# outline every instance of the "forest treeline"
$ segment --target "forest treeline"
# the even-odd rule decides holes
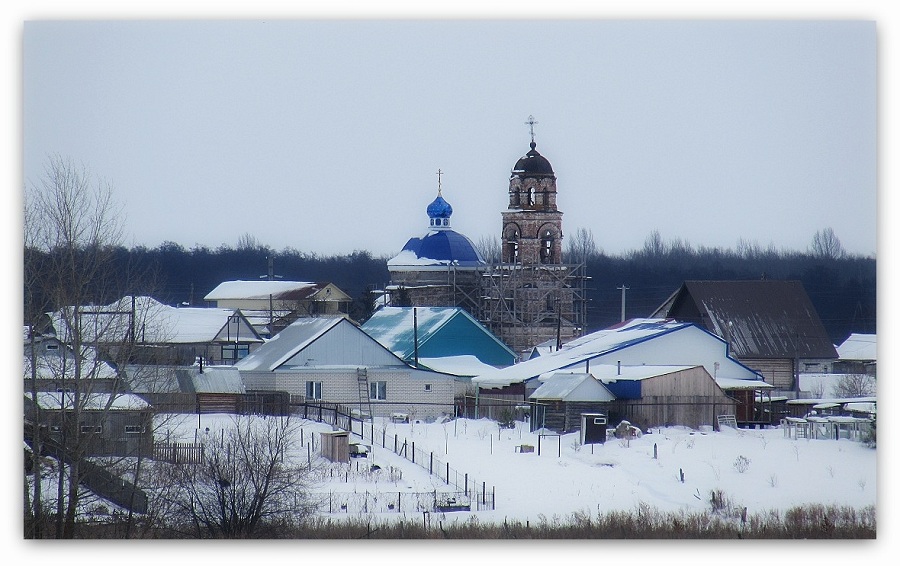
[[[874,333],[876,325],[876,258],[846,254],[841,250],[812,248],[803,252],[779,251],[742,243],[736,250],[691,246],[679,240],[663,241],[655,230],[642,248],[617,255],[607,254],[595,247],[589,231],[578,230],[568,243],[564,260],[568,263],[584,263],[586,267],[587,331],[594,331],[619,322],[621,315],[622,289],[624,285],[626,318],[647,317],[687,280],[742,280],[763,278],[801,281],[834,343],[840,343],[851,333]],[[123,285],[97,285],[95,300],[99,304],[111,302],[120,296],[104,296],[112,289],[121,294],[147,294],[167,304],[176,305],[209,306],[202,298],[223,281],[266,279],[271,258],[275,278],[294,281],[331,282],[355,298],[350,315],[360,322],[371,313],[368,299],[370,291],[384,288],[390,279],[386,256],[376,256],[366,251],[327,256],[288,248],[279,252],[259,244],[251,237],[243,237],[234,248],[225,244],[215,249],[201,246],[186,248],[176,243],[166,242],[154,248],[141,246],[116,248],[114,271],[122,277]],[[489,259],[496,251],[499,242],[481,242],[477,245]],[[129,273],[153,273],[136,284]],[[26,261],[39,251],[26,250]]]

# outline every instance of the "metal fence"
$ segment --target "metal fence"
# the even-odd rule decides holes
[[[473,511],[493,507],[492,494],[488,494],[489,506],[485,507],[481,499],[475,498],[466,493],[457,491],[445,492],[435,490],[430,492],[339,492],[330,492],[319,500],[320,509],[331,514],[339,513],[356,514],[383,513],[412,513],[435,512]]]
[[[472,510],[480,510],[495,509],[495,488],[469,474],[457,470],[432,452],[417,448],[414,441],[395,435],[387,433],[386,429],[353,415],[349,407],[324,403],[303,403],[294,406],[294,414],[308,419],[327,423],[359,436],[364,441],[368,440],[373,446],[378,446],[406,459],[424,469],[441,480],[449,489],[450,485],[459,496],[452,498],[459,501],[467,501]],[[437,495],[450,492],[437,491]],[[399,501],[397,506],[402,507],[403,502]]]

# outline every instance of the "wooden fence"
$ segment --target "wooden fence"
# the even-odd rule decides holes
[[[191,443],[154,443],[153,450],[153,460],[163,461],[175,464],[197,464],[202,462],[203,458],[203,445]]]

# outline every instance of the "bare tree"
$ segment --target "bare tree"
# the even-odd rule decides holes
[[[834,232],[832,228],[829,227],[819,231],[814,235],[811,246],[810,251],[816,257],[824,259],[840,259],[844,257],[846,253],[840,241]]]
[[[115,251],[122,238],[122,217],[120,208],[114,203],[111,185],[103,181],[95,181],[86,169],[58,156],[50,157],[40,182],[25,187],[24,235],[25,253],[25,325],[29,328],[30,348],[28,370],[31,416],[34,422],[33,449],[37,463],[42,452],[40,427],[49,410],[58,413],[54,442],[58,447],[59,464],[55,502],[55,537],[72,539],[83,490],[79,487],[84,477],[81,461],[95,440],[82,430],[85,406],[98,403],[97,392],[102,392],[105,400],[99,407],[99,414],[106,416],[115,397],[122,392],[120,380],[110,379],[107,370],[110,366],[98,356],[96,345],[99,335],[111,331],[121,336],[123,330],[109,328],[123,319],[103,320],[86,316],[83,306],[113,293],[124,279],[114,268]],[[61,385],[55,409],[42,406],[39,400],[39,367],[35,343],[39,328],[43,328],[48,310],[59,314],[53,329],[65,349],[58,364],[49,366],[53,379]],[[48,536],[50,532],[42,532],[40,516],[47,503],[36,470],[34,475],[31,506],[35,527],[27,536]]]
[[[265,247],[261,245],[256,237],[248,232],[246,232],[240,236],[237,242],[237,250],[257,250]]]
[[[591,230],[583,228],[578,228],[575,232],[568,237],[567,242],[565,255],[567,263],[583,263],[597,256],[601,253],[596,244]]]
[[[172,472],[178,479],[179,489],[171,495],[176,497],[171,524],[191,527],[196,538],[247,538],[272,535],[266,529],[275,525],[284,529],[296,526],[313,512],[316,506],[310,495],[309,469],[298,456],[299,427],[290,417],[268,417],[264,419],[247,417],[234,417],[232,427],[220,431],[204,441],[204,457],[201,464],[177,466]]]
[[[842,398],[868,397],[875,395],[876,387],[875,379],[871,376],[866,374],[846,374],[841,376],[832,388],[833,397]]]
[[[501,250],[499,238],[496,236],[482,236],[475,244],[475,248],[481,255],[484,260],[489,264],[495,264],[501,262]]]
[[[645,256],[652,257],[660,257],[666,253],[667,247],[662,238],[659,230],[655,229],[646,237],[642,250],[642,252]]]

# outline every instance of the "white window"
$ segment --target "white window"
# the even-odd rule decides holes
[[[102,433],[102,426],[82,425],[80,426],[81,433]]]
[[[370,382],[370,399],[377,400],[386,400],[386,381],[377,381],[375,382]]]
[[[310,399],[321,400],[322,398],[322,382],[318,381],[306,381],[306,398]]]
[[[125,434],[142,434],[144,431],[144,427],[141,425],[125,425]]]
[[[431,392],[432,390],[432,384],[425,384],[424,387],[424,391],[427,392]]]

